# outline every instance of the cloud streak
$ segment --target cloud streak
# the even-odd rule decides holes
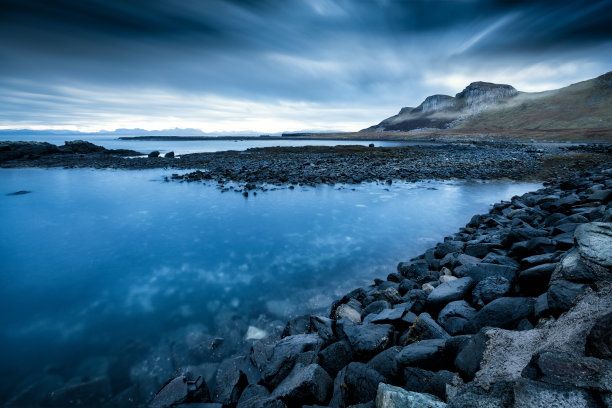
[[[168,0],[131,1],[107,0],[59,0],[51,3],[40,0],[4,0],[0,24],[0,127],[44,125],[96,129],[116,127],[194,127],[209,131],[252,129],[260,133],[307,128],[353,130],[378,121],[406,105],[415,105],[432,93],[456,93],[473,79],[510,82],[522,91],[562,86],[603,73],[611,67],[612,1],[601,1],[585,6],[582,2],[432,1],[400,1],[354,2],[346,0],[279,1],[217,0],[172,2]],[[526,75],[537,71],[543,75]]]

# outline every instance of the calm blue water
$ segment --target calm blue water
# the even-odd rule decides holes
[[[473,214],[487,212],[490,204],[538,188],[538,184],[512,183],[469,184],[442,182],[379,184],[270,191],[246,198],[235,192],[222,193],[211,185],[163,182],[164,170],[140,171],[37,169],[1,169],[0,176],[0,376],[5,389],[0,389],[4,399],[43,376],[66,380],[100,369],[116,359],[114,353],[130,340],[155,348],[195,327],[201,332],[241,341],[249,325],[269,332],[289,316],[327,309],[331,301],[351,289],[394,271],[397,263],[412,258],[467,223]],[[20,190],[31,190],[30,194],[11,196],[5,195]]]
[[[157,150],[163,153],[174,151],[177,155],[202,152],[212,152],[232,150],[243,151],[250,148],[280,146],[307,146],[362,145],[366,146],[371,143],[378,147],[388,147],[410,145],[426,145],[431,143],[425,142],[358,141],[336,140],[241,140],[237,141],[219,140],[185,141],[156,141],[120,140],[114,137],[94,136],[60,136],[54,135],[29,137],[21,135],[14,136],[10,135],[0,135],[0,140],[18,141],[23,140],[34,140],[42,142],[47,142],[58,145],[63,145],[64,141],[82,139],[110,149],[128,149],[146,153]]]

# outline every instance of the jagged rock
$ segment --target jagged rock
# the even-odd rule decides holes
[[[300,335],[289,336],[281,340],[274,347],[270,359],[263,364],[262,375],[262,380],[270,387],[275,388],[285,377],[291,370],[296,360],[300,354],[312,351],[318,353],[322,347],[323,342],[320,337],[314,334],[304,334]]]
[[[464,325],[475,316],[476,310],[463,300],[450,302],[441,310],[438,316],[438,323],[451,335],[459,334],[463,329]],[[460,323],[459,324],[457,318],[461,318],[464,322]]]
[[[375,370],[368,367],[362,363],[353,362],[340,371],[334,382],[334,394],[330,402],[329,407],[338,407],[342,408],[357,404],[365,403],[375,399],[377,390],[378,384],[385,382],[385,378]]]
[[[325,402],[332,388],[332,380],[324,369],[316,364],[305,366],[298,363],[294,367],[290,374],[278,385],[272,393],[272,397],[279,398],[287,404],[293,404],[297,403],[302,404],[321,403]]]
[[[564,386],[553,385],[526,379],[522,379],[517,381],[514,387],[514,407],[519,408],[544,407],[567,408],[596,408],[598,405],[594,398],[585,390]]]
[[[397,269],[400,274],[406,278],[420,284],[432,279],[433,275],[429,268],[429,264],[424,260],[418,260],[411,263],[402,262],[398,264]]]
[[[552,384],[569,386],[588,389],[600,392],[612,392],[612,362],[605,360],[589,357],[583,357],[564,352],[553,350],[542,350],[533,356],[530,362],[525,368],[522,373],[523,377]]]
[[[412,366],[422,368],[430,368],[442,365],[444,362],[445,339],[432,339],[430,340],[422,340],[404,347],[401,352],[397,355],[396,360],[399,367]]]
[[[238,402],[237,408],[286,408],[286,405],[280,400],[270,397],[269,391],[262,385],[250,384],[244,390]],[[192,408],[198,408],[197,406]],[[186,406],[185,408],[190,408]]]
[[[505,265],[487,263],[483,263],[477,264],[462,265],[454,270],[454,274],[459,277],[471,277],[474,281],[479,282],[490,276],[500,276],[505,278],[510,282],[515,281],[517,268]]]
[[[418,289],[419,285],[415,282],[412,280],[405,278],[400,284],[398,288],[398,291],[401,296],[403,296],[409,291],[413,289]]]
[[[376,300],[383,300],[387,301],[392,304],[398,303],[401,298],[398,291],[393,287],[389,287],[382,290],[375,291],[370,295]]]
[[[513,383],[500,381],[494,384],[490,387],[486,389],[481,388],[473,382],[467,384],[459,390],[456,396],[449,401],[448,408],[503,408],[512,407],[514,400]]]
[[[589,287],[589,285],[571,282],[566,280],[558,279],[550,283],[547,295],[548,304],[550,310],[557,314],[570,309],[574,303],[575,298],[585,292]]]
[[[548,293],[544,293],[538,297],[534,305],[534,315],[535,319],[539,319],[546,316],[550,315],[550,309],[548,303]]]
[[[353,356],[358,359],[366,360],[377,354],[386,348],[392,342],[393,334],[393,326],[386,324],[372,324],[356,325],[348,323],[342,325],[342,330],[348,341],[353,352]]]
[[[384,300],[378,300],[373,302],[366,306],[361,315],[362,319],[366,317],[368,315],[372,313],[379,313],[386,309],[391,309],[392,307],[390,303],[388,301]],[[406,281],[408,281],[407,278]]]
[[[213,390],[212,401],[225,405],[236,404],[243,390],[248,384],[248,379],[246,374],[241,367],[244,362],[244,358],[240,357],[235,357],[233,358],[224,360],[221,364],[217,373],[214,391]]]
[[[488,304],[481,309],[470,322],[476,331],[485,326],[497,327],[509,329],[515,328],[518,323],[524,318],[531,319],[533,318],[535,300],[530,298],[506,298],[497,299]]]
[[[406,345],[412,342],[430,339],[445,339],[451,336],[435,321],[431,317],[428,313],[421,313],[410,328],[400,340],[400,345]]]
[[[462,252],[464,245],[463,241],[447,241],[438,244],[434,250],[434,254],[436,258],[440,259],[444,258],[447,254],[456,252],[457,253]]]
[[[593,222],[595,223],[582,224],[576,229],[574,235],[578,250],[581,256],[589,261],[607,268],[612,268],[612,223]]]
[[[436,309],[440,309],[446,304],[453,301],[463,299],[469,293],[476,282],[471,277],[464,277],[459,279],[441,284],[434,289],[429,295],[427,299],[427,304]]]
[[[472,300],[473,304],[482,307],[486,304],[496,299],[503,297],[509,293],[511,289],[511,283],[504,276],[490,276],[477,283],[472,292]]]
[[[486,256],[492,249],[501,247],[502,246],[497,244],[491,243],[478,243],[474,244],[467,244],[465,247],[465,254],[478,258],[482,258]]]
[[[309,315],[304,315],[293,318],[286,325],[283,331],[282,336],[283,338],[288,336],[300,334],[309,334],[311,331],[311,320]]]
[[[405,307],[397,307],[393,309],[386,309],[378,313],[374,313],[370,314],[364,319],[363,323],[366,324],[370,323],[377,324],[383,324],[387,323],[395,325],[394,326],[402,322],[402,318],[405,313]]]
[[[333,343],[324,349],[319,354],[319,363],[331,376],[335,376],[341,369],[349,363],[352,357],[352,352],[350,346],[347,341],[343,340],[335,343]]]
[[[402,375],[401,374],[398,368],[396,359],[398,354],[402,351],[402,347],[398,346],[394,346],[374,356],[367,364],[367,366],[377,371],[387,379],[387,381],[393,381]]]
[[[310,320],[311,324],[311,332],[316,334],[323,340],[324,344],[329,344],[335,341],[336,339],[333,328],[333,321],[330,319],[323,316],[311,316]]]
[[[421,368],[406,366],[403,373],[405,382],[404,389],[409,391],[422,392],[427,388],[429,383],[436,373]]]
[[[518,283],[522,292],[531,296],[536,296],[541,294],[547,290],[551,275],[557,266],[557,263],[547,263],[545,264],[541,264],[519,272]]]
[[[469,380],[473,379],[477,371],[479,370],[486,344],[487,338],[486,333],[487,329],[485,328],[470,338],[461,348],[454,361],[454,364],[458,371],[462,374],[464,378]]]
[[[586,340],[585,351],[586,355],[610,360],[612,357],[612,311],[597,320],[587,336]]]
[[[407,391],[399,387],[381,383],[378,388],[376,398],[376,408],[445,408],[446,404],[433,395]]]
[[[148,408],[168,408],[180,404],[190,402],[206,402],[210,400],[209,391],[207,385],[200,376],[193,380],[189,380],[187,376],[181,375],[171,380],[158,391]]]
[[[412,289],[401,298],[406,303],[410,303],[408,309],[414,313],[418,314],[422,312],[427,301],[428,293],[420,289]]]
[[[346,304],[341,304],[336,310],[334,317],[337,321],[344,318],[349,320],[355,323],[361,323],[361,313],[353,308]]]

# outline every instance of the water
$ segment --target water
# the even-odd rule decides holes
[[[409,260],[467,223],[473,214],[487,212],[490,204],[540,187],[530,183],[466,183],[438,182],[375,184],[270,191],[246,198],[235,192],[222,193],[213,186],[161,181],[167,170],[128,171],[74,169],[1,169],[0,174],[0,311],[0,374],[4,388],[0,390],[0,402],[32,382],[66,381],[77,374],[91,376],[117,359],[115,354],[131,340],[158,353],[165,339],[183,336],[193,329],[241,342],[249,325],[268,331],[289,317],[309,312],[325,312],[334,298],[394,271],[398,262]],[[30,190],[30,194],[5,195],[20,190]],[[160,377],[172,374],[162,370]]]
[[[0,140],[18,141],[27,140],[35,140],[41,142],[47,142],[58,145],[63,145],[65,141],[82,139],[109,149],[128,149],[147,154],[155,150],[165,153],[173,150],[176,155],[203,152],[212,152],[232,150],[241,151],[251,148],[281,146],[325,146],[348,145],[361,145],[366,146],[373,143],[376,147],[388,147],[412,145],[429,145],[431,142],[383,141],[373,140],[375,141],[361,140],[357,141],[345,140],[259,140],[246,139],[234,141],[226,140],[163,141],[151,140],[120,140],[114,137],[92,136],[51,135],[30,137],[22,135],[0,135]]]

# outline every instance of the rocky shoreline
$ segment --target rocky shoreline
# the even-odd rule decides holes
[[[397,271],[367,287],[357,288],[332,304],[329,316],[300,316],[289,321],[283,331],[253,342],[249,355],[237,355],[224,360],[217,371],[214,388],[209,389],[201,374],[192,369],[179,370],[153,398],[150,407],[236,407],[240,408],[309,406],[390,408],[395,407],[596,407],[612,405],[612,167],[557,181],[540,190],[494,205],[489,214],[477,215],[458,232],[416,258],[398,265]]]
[[[310,185],[343,183],[356,184],[364,182],[401,180],[411,182],[430,179],[460,179],[487,180],[503,178],[517,180],[545,180],[551,177],[568,176],[578,171],[591,169],[608,162],[612,156],[612,145],[593,144],[564,146],[559,144],[531,143],[504,141],[450,141],[400,147],[333,146],[278,147],[258,148],[240,151],[189,154],[178,156],[168,153],[164,157],[155,151],[147,157],[135,151],[111,150],[82,141],[74,141],[62,146],[32,142],[0,142],[0,168],[37,167],[136,169],[164,168],[190,171],[182,174],[176,173],[167,179],[176,181],[217,183],[220,189],[232,190],[243,193],[256,189],[265,190],[273,186]]]

